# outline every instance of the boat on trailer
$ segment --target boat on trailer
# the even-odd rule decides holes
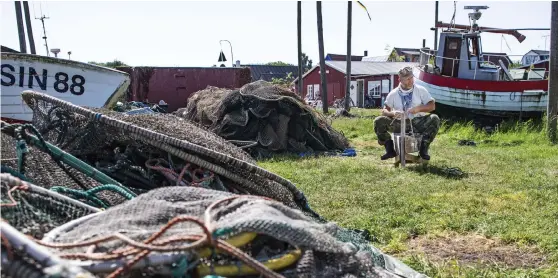
[[[501,33],[514,35],[521,42],[526,38],[522,35],[518,36],[517,29],[492,29],[480,27],[475,23],[481,16],[480,10],[489,8],[485,6],[466,6],[465,9],[474,9],[469,15],[472,23],[467,30],[452,28],[444,30],[440,33],[438,49],[434,51],[427,48],[421,49],[421,55],[419,65],[414,68],[416,83],[425,87],[437,101],[437,110],[449,110],[455,112],[459,111],[476,115],[507,117],[513,116],[528,117],[542,114],[547,109],[548,95],[548,71],[544,69],[509,69],[503,61],[504,57],[496,64],[488,59],[487,55],[483,55],[481,39],[481,32]]]
[[[82,62],[52,57],[14,52],[1,52],[1,117],[4,122],[31,122],[33,115],[32,111],[24,102],[21,97],[22,91],[31,90],[47,94],[57,98],[65,100],[79,106],[85,106],[95,108],[114,106],[118,100],[125,97],[125,93],[130,83],[130,79],[127,73],[113,69]]]

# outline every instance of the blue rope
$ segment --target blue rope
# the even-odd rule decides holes
[[[172,271],[172,277],[175,278],[189,278],[190,276],[191,275],[186,275],[190,267],[188,261],[186,257],[182,257],[182,258],[174,268]]]

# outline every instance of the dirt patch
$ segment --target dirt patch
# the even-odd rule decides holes
[[[534,268],[544,266],[547,261],[547,257],[534,247],[521,247],[511,244],[506,244],[497,239],[492,239],[477,235],[454,235],[452,236],[434,238],[420,237],[413,239],[409,242],[409,250],[405,252],[406,255],[417,254],[423,254],[431,261],[441,262],[453,259],[457,260],[462,265],[467,265],[480,264],[485,265],[490,264],[512,268]]]

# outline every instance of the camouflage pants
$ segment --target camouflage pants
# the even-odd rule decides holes
[[[413,118],[412,120],[413,132],[422,134],[423,142],[427,146],[433,141],[437,134],[440,126],[440,120],[438,116],[434,114],[430,114],[425,116]],[[383,146],[386,141],[391,139],[389,132],[395,132],[399,133],[401,121],[399,120],[395,120],[392,118],[384,116],[380,116],[375,119],[374,124],[374,130],[378,138],[378,143]],[[407,119],[406,128],[406,132],[411,132],[411,127]]]

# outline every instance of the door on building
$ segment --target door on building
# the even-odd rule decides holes
[[[357,106],[359,107],[363,107],[364,105],[364,80],[362,79],[358,80],[357,81],[357,89],[358,101]]]
[[[351,102],[351,106],[353,107],[357,105],[357,81],[351,81],[350,86],[350,97],[352,101]]]
[[[454,77],[458,77],[459,61],[460,54],[461,52],[461,48],[462,38],[451,37],[447,37],[446,40],[443,57],[448,58],[443,61],[442,75]]]

